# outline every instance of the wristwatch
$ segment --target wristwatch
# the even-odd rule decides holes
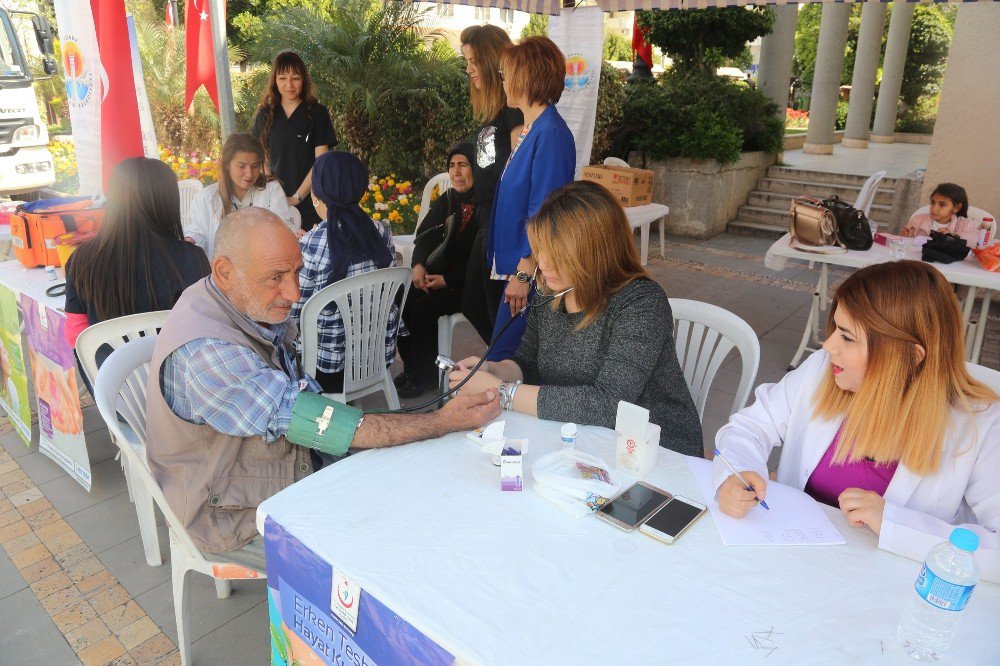
[[[530,278],[529,272],[522,271],[518,271],[515,275],[516,280],[520,283],[524,284],[529,282]]]
[[[296,203],[301,203],[303,199],[303,198],[300,194],[296,192],[291,196],[298,202]]]

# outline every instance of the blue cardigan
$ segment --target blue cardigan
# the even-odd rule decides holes
[[[548,194],[574,180],[576,164],[575,142],[572,133],[554,105],[550,105],[535,121],[501,177],[493,204],[488,245],[488,268],[492,268],[494,260],[498,274],[515,274],[518,261],[532,254],[526,231],[527,220],[537,212]]]

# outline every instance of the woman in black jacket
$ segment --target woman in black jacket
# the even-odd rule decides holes
[[[403,319],[410,335],[398,338],[398,348],[404,363],[404,372],[395,379],[398,393],[401,398],[415,397],[433,388],[438,381],[434,363],[437,353],[437,320],[441,316],[461,311],[467,267],[478,230],[479,207],[476,203],[473,173],[475,149],[471,143],[460,143],[451,150],[448,159],[448,171],[452,185],[432,205],[416,238],[412,261],[414,281],[403,310]]]

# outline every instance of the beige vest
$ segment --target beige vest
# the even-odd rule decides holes
[[[196,546],[207,552],[237,550],[258,535],[255,524],[256,507],[264,500],[312,472],[309,450],[291,443],[282,438],[269,444],[261,436],[244,438],[221,433],[206,425],[197,425],[176,417],[161,393],[160,370],[164,361],[173,351],[198,338],[216,338],[250,348],[272,367],[281,370],[276,348],[259,334],[250,322],[237,311],[210,280],[206,277],[186,290],[173,308],[157,339],[149,375],[147,401],[147,457],[152,475],[159,484],[169,505],[184,525]],[[295,337],[294,324],[290,324],[284,343],[291,346]]]

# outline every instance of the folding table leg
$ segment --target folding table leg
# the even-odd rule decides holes
[[[970,360],[974,363],[978,364],[984,337],[993,290],[987,290],[984,292],[982,305],[980,310],[979,321],[977,322],[975,338],[973,345],[972,352]]]
[[[665,216],[660,218],[659,223],[660,249],[661,259],[665,259]]]
[[[972,313],[977,293],[977,287],[970,287],[963,305],[963,314],[962,319],[965,336],[966,361],[971,361],[975,336],[978,326],[978,321],[972,318]]]
[[[825,298],[827,283],[827,265],[824,263],[814,292],[809,314],[799,345],[788,368],[789,372],[797,367],[808,348],[809,343],[814,339],[818,344],[821,339],[819,332],[819,317],[820,311],[825,309]]]
[[[641,225],[640,232],[641,262],[643,266],[647,265],[649,245],[650,223]]]

